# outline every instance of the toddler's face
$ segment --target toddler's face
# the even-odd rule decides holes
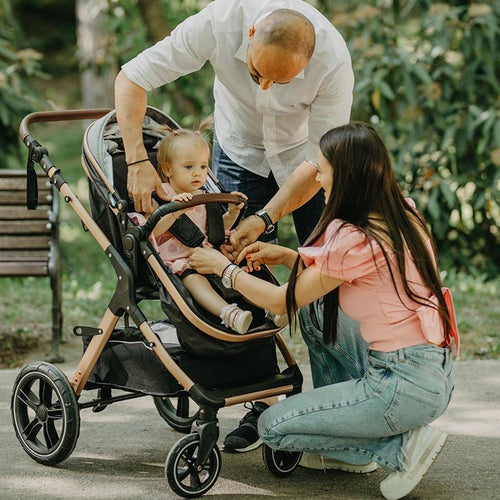
[[[203,144],[191,145],[177,150],[173,156],[167,170],[167,176],[172,187],[177,193],[188,192],[195,192],[201,188],[205,183],[207,178],[209,162],[210,152],[207,146]]]

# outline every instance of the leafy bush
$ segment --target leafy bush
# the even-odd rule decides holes
[[[333,20],[350,46],[356,78],[353,119],[373,122],[383,136],[392,155],[396,174],[405,194],[414,198],[429,221],[438,244],[442,266],[494,277],[497,273],[500,260],[500,209],[498,204],[500,187],[500,104],[500,66],[497,61],[500,44],[500,3],[478,3],[459,0],[440,3],[425,1],[374,0],[362,3],[345,1],[309,0]],[[170,85],[158,92],[152,100],[185,124],[210,111],[212,74],[204,67],[205,72],[182,79],[181,93],[193,104],[193,108],[186,110],[177,99],[173,99],[174,87]],[[126,60],[149,44],[137,6],[154,0],[112,0],[115,15],[111,16],[120,58]],[[205,5],[206,1],[187,0],[161,1],[169,29]],[[120,8],[128,15],[116,15]]]
[[[497,59],[500,46],[500,3],[459,0],[437,3],[427,0],[373,0],[366,2],[308,0],[327,15],[342,33],[350,47],[356,78],[353,119],[373,122],[382,134],[393,158],[395,171],[405,194],[414,198],[431,225],[438,244],[442,267],[490,277],[498,275],[500,259],[500,99],[500,66]],[[109,59],[123,63],[168,32],[184,19],[205,6],[209,0],[108,0]],[[5,153],[17,145],[17,127],[20,119],[31,107],[33,93],[27,84],[28,78],[38,73],[38,53],[28,49],[19,52],[8,2],[3,1],[0,5],[0,142]],[[186,127],[211,111],[213,105],[212,90],[213,72],[208,65],[202,71],[183,78],[150,94],[150,103],[162,108]],[[161,22],[150,25],[145,14],[149,9],[164,13],[157,16]]]
[[[109,0],[110,14],[108,22],[108,29],[111,35],[109,41],[109,51],[116,59],[120,65],[130,60],[140,52],[168,34],[179,24],[188,17],[206,6],[209,0]],[[148,98],[148,103],[162,109],[182,125],[188,127],[198,124],[201,118],[213,113],[213,103],[212,88],[214,73],[211,65],[207,64],[200,71],[186,76],[166,86],[161,87],[149,93]],[[146,16],[148,9],[153,9],[160,12],[153,25],[150,15]]]
[[[17,128],[23,116],[34,110],[36,106],[40,107],[40,101],[28,79],[37,76],[41,76],[39,61],[42,55],[29,48],[19,49],[20,45],[16,37],[17,30],[12,15],[10,3],[5,0],[0,3],[0,149],[4,158],[3,168],[5,165],[5,156],[19,155],[19,142],[17,132]]]
[[[350,46],[356,77],[353,118],[373,122],[383,135],[392,155],[395,169],[405,194],[415,199],[429,221],[438,244],[441,260],[445,267],[485,273],[490,277],[497,275],[500,258],[500,100],[500,66],[497,59],[500,46],[500,3],[449,2],[445,3],[421,2],[373,1],[332,17],[333,21],[343,33]]]

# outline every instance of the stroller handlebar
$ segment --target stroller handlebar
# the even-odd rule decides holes
[[[162,205],[158,208],[154,210],[142,228],[144,237],[147,238],[161,218],[172,213],[199,205],[203,205],[209,203],[228,203],[237,204],[244,203],[246,206],[247,200],[239,195],[235,195],[228,193],[209,193],[205,194],[194,195],[190,201],[186,202],[169,202]]]
[[[96,108],[94,109],[80,109],[72,110],[52,111],[34,112],[29,114],[24,117],[19,127],[19,134],[20,138],[24,143],[26,138],[30,135],[28,126],[33,123],[51,122],[62,121],[78,120],[95,119],[100,118],[110,112],[112,110],[105,108]]]

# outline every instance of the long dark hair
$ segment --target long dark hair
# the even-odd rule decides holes
[[[346,224],[351,224],[363,232],[370,245],[379,245],[388,267],[392,282],[401,301],[394,274],[399,272],[405,294],[420,305],[429,305],[428,300],[411,289],[406,277],[405,249],[409,250],[423,283],[438,299],[438,309],[444,328],[446,340],[450,335],[450,320],[442,291],[442,286],[434,256],[427,248],[425,242],[427,238],[432,239],[423,217],[406,202],[394,177],[388,152],[380,136],[372,126],[364,123],[351,123],[330,130],[323,135],[319,145],[321,152],[331,166],[333,175],[333,185],[320,220],[304,246],[311,246],[324,234],[327,227],[335,218],[343,221],[337,232]],[[339,297],[337,288],[323,297],[323,340],[325,344],[336,342]],[[303,261],[298,256],[289,278],[286,296],[287,311],[291,321],[297,310],[295,291],[298,272],[303,268]],[[383,245],[383,241],[390,242],[396,258],[397,268],[392,264]],[[311,305],[312,316],[318,327],[318,322]]]

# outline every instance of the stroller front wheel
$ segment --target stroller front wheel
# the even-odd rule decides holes
[[[221,457],[220,450],[216,444],[212,449],[205,464],[196,466],[196,462],[200,443],[200,435],[193,433],[179,440],[174,447],[172,447],[167,457],[165,467],[165,472],[168,483],[173,492],[185,498],[194,498],[205,494],[215,483],[219,475],[221,468]]]
[[[27,454],[36,461],[45,465],[55,465],[66,459],[72,452],[78,439],[80,427],[79,409],[74,391],[64,373],[53,365],[45,362],[35,362],[24,367],[16,378],[11,399],[11,409],[12,419],[16,435]]]
[[[262,448],[262,454],[264,462],[268,470],[276,477],[286,477],[294,471],[299,464],[302,457],[302,452],[291,451],[275,450],[264,444]]]

